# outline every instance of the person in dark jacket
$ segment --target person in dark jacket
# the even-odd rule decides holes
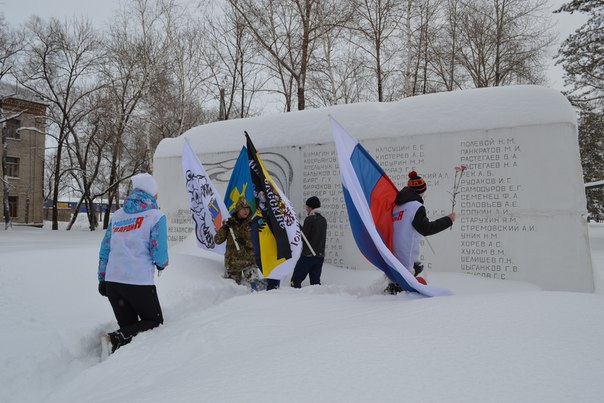
[[[407,185],[397,194],[392,214],[393,226],[393,253],[411,274],[417,277],[423,270],[423,265],[418,260],[420,252],[420,242],[423,237],[436,234],[452,226],[456,216],[454,212],[431,222],[427,216],[422,197],[427,189],[426,181],[414,171],[408,173],[409,179]],[[398,285],[390,282],[386,291],[392,293],[402,291]]]
[[[301,284],[305,279],[308,274],[311,285],[321,285],[320,280],[324,259],[326,239],[327,223],[326,219],[321,214],[320,201],[315,195],[306,200],[305,207],[308,215],[304,221],[302,228],[302,232],[306,239],[303,243],[303,247],[301,255],[295,266],[291,280],[291,286],[295,288],[301,288]]]
[[[251,230],[252,221],[251,206],[245,197],[241,196],[238,200],[231,216],[223,224],[216,234],[214,239],[217,244],[221,244],[226,241],[225,261],[226,277],[234,280],[237,284],[248,285],[253,288],[258,278],[258,272],[252,239]]]
[[[120,328],[113,332],[103,336],[103,356],[108,355],[129,342],[139,333],[156,327],[163,323],[163,317],[154,282],[155,269],[161,271],[169,264],[166,215],[159,210],[156,200],[159,185],[149,173],[140,173],[131,178],[133,190],[124,201],[123,207],[112,214],[112,218],[101,244],[98,269],[99,293],[108,298]]]

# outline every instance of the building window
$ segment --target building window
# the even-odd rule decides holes
[[[19,177],[19,158],[15,157],[8,157],[7,155],[6,160],[6,175],[10,177]]]
[[[21,126],[21,121],[17,119],[11,119],[6,122],[7,137],[9,138],[16,139],[20,139],[20,134],[18,130]]]
[[[18,205],[18,197],[16,196],[9,196],[8,199],[10,216],[13,218],[18,217],[17,213],[18,211],[17,207]]]

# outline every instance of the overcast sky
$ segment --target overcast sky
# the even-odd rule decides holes
[[[99,26],[105,25],[112,15],[114,11],[118,9],[123,0],[84,1],[80,0],[0,0],[0,9],[13,27],[25,22],[32,15],[37,15],[44,18],[54,17],[63,18],[71,17],[75,15],[84,15],[88,17]],[[557,50],[560,43],[586,20],[585,15],[562,13],[551,15],[559,36],[557,44],[551,51],[552,57]],[[553,59],[548,70],[548,74],[551,86],[559,90],[563,89],[562,69],[553,65]],[[552,11],[571,0],[549,0]],[[196,0],[178,0],[183,3],[187,2],[194,3]]]

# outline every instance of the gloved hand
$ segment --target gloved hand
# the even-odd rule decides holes
[[[416,277],[423,271],[424,267],[424,266],[421,262],[417,261],[419,262],[414,262],[413,269],[414,267],[414,276]]]
[[[105,297],[107,296],[106,291],[106,282],[104,281],[100,281],[98,287],[98,291],[100,294],[101,295]]]
[[[159,265],[155,264],[156,269],[159,271],[161,271],[165,269],[165,267],[157,266]]]

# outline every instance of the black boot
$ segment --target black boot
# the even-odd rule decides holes
[[[395,295],[398,293],[403,291],[403,289],[396,283],[390,282],[384,291],[385,294],[394,295]]]
[[[128,344],[131,340],[133,338],[126,338],[119,329],[117,331],[110,333],[109,334],[112,346],[112,350],[111,353],[114,353],[116,350],[124,345]]]
[[[266,279],[266,289],[267,291],[280,288],[280,280],[270,279]]]

